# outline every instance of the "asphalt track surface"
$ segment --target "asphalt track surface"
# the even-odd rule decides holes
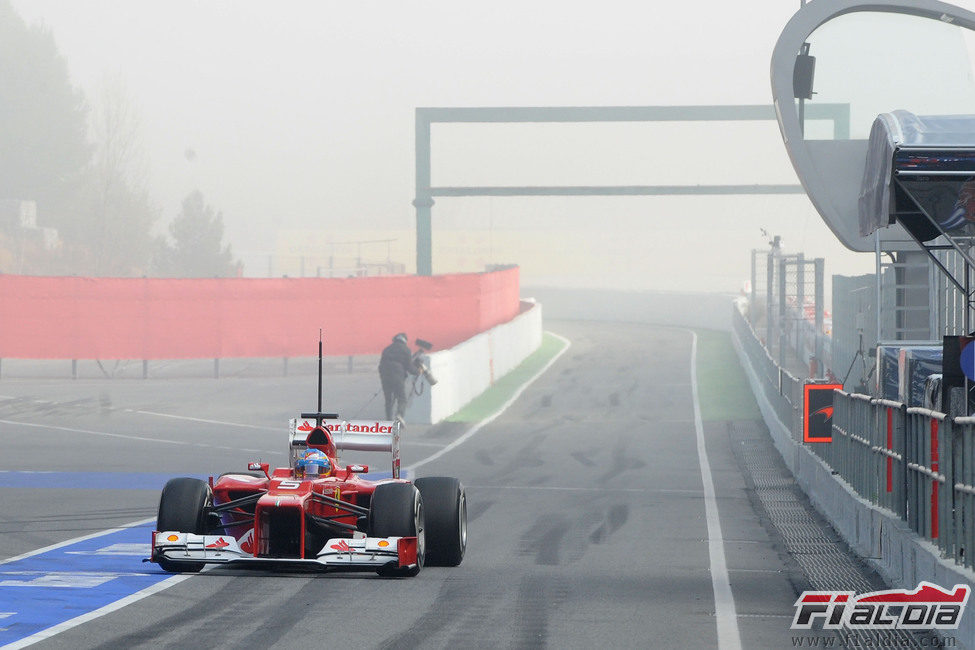
[[[191,577],[157,593],[39,642],[37,648],[229,647],[411,647],[702,648],[718,647],[712,567],[701,464],[697,448],[690,367],[692,334],[686,330],[631,324],[556,322],[547,327],[571,341],[571,348],[503,414],[467,441],[418,469],[416,475],[456,475],[469,489],[469,552],[460,568],[426,568],[414,579],[383,579],[371,574],[270,574],[216,569]],[[243,469],[248,460],[286,461],[286,419],[315,405],[315,376],[300,372],[290,377],[204,378],[136,380],[3,380],[0,384],[0,475],[26,471],[92,473],[119,477],[118,486],[92,485],[71,489],[0,486],[0,560],[84,534],[155,516],[158,489],[128,489],[132,475],[203,475]],[[789,625],[802,579],[762,520],[734,451],[741,443],[726,422],[705,422],[703,429],[735,614],[733,622],[744,648],[792,647]],[[379,417],[380,397],[361,408],[379,386],[372,371],[326,376],[326,406],[345,416]],[[403,462],[408,466],[438,451],[469,429],[470,424],[455,423],[433,427],[410,427],[404,437]]]

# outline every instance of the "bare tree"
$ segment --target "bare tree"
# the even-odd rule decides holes
[[[94,275],[142,275],[148,270],[152,246],[150,231],[159,214],[150,201],[148,187],[149,167],[142,143],[142,127],[139,112],[121,76],[115,75],[103,79],[91,113],[90,133],[96,148],[89,170],[84,214],[77,221],[73,238],[82,243],[90,257],[88,265]]]

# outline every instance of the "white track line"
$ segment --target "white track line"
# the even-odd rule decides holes
[[[163,444],[188,445],[193,443],[163,439],[151,438],[106,432],[60,426],[8,420],[0,420],[0,424],[12,425],[26,427],[47,429],[75,433],[80,433],[99,436],[158,443]]]
[[[519,398],[523,392],[553,365],[571,346],[571,342],[567,339],[551,332],[545,332],[564,343],[564,347],[535,374],[530,378],[495,412],[483,420],[479,421],[459,437],[442,449],[428,457],[404,468],[408,471],[412,471],[440,457],[459,446],[472,437],[485,426],[497,418]]]
[[[152,518],[131,522],[118,527],[89,534],[81,536],[57,543],[16,556],[2,560],[0,560],[0,564],[5,564],[10,563],[73,544],[128,529],[148,524],[154,522],[156,518]]]
[[[236,447],[215,445],[205,443],[171,440],[145,437],[75,428],[7,420],[0,420],[0,424],[47,429],[58,431],[124,439],[164,444],[190,446],[197,447],[236,451],[245,451],[253,453],[270,454],[282,454],[286,452],[240,448]]]
[[[704,491],[710,567],[715,604],[718,646],[722,650],[741,650],[741,643],[734,599],[723,546],[724,542],[722,534],[712,474],[707,455],[700,408],[696,367],[697,361],[697,333],[690,331],[692,338],[691,361],[691,379],[697,448],[698,456]]]
[[[252,425],[200,418],[142,410],[122,409],[124,411],[138,414],[175,419],[211,424],[234,427],[247,428],[265,431],[270,431],[279,432],[280,428]]]
[[[196,574],[176,574],[144,589],[100,608],[40,631],[32,635],[3,646],[4,650],[11,650],[23,648],[46,639],[117,610],[151,595],[162,591],[194,576]]]
[[[195,574],[178,574],[163,580],[147,588],[100,608],[40,631],[32,635],[3,646],[4,650],[26,647],[33,644],[119,609],[146,597],[164,590],[191,577]],[[155,517],[132,522],[122,526],[74,538],[38,549],[10,558],[0,560],[0,565],[10,563],[80,542],[107,535],[127,529],[145,525],[156,521]]]
[[[277,432],[280,428],[209,419],[199,418],[187,416],[136,409],[128,408],[111,408],[110,411],[130,413],[197,422],[202,423],[241,428],[246,428],[264,431],[272,431]],[[51,405],[58,406],[60,403],[49,400],[42,400],[31,398],[27,398],[31,403],[43,405]],[[18,400],[23,398],[19,398],[12,396],[0,395],[0,399]]]

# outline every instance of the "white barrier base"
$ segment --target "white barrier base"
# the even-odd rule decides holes
[[[523,301],[523,311],[513,319],[479,334],[449,349],[430,354],[430,371],[439,383],[433,387],[419,381],[421,395],[414,395],[405,415],[406,423],[435,424],[455,413],[494,384],[496,380],[515,368],[542,344],[542,305]],[[413,384],[409,380],[407,388]]]

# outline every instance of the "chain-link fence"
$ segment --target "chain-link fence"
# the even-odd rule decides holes
[[[784,254],[775,239],[768,251],[752,250],[751,299],[748,306],[748,320],[757,331],[763,332],[763,339],[778,365],[798,375],[823,376],[825,369],[830,367],[831,350],[826,329],[826,312],[824,302],[824,260],[820,258],[807,260],[802,253]]]
[[[279,245],[276,251],[242,251],[237,254],[241,261],[243,274],[248,277],[314,277],[339,278],[402,274],[406,272],[406,264],[400,260],[402,243],[399,239],[365,239],[354,241],[294,241],[287,245]]]

